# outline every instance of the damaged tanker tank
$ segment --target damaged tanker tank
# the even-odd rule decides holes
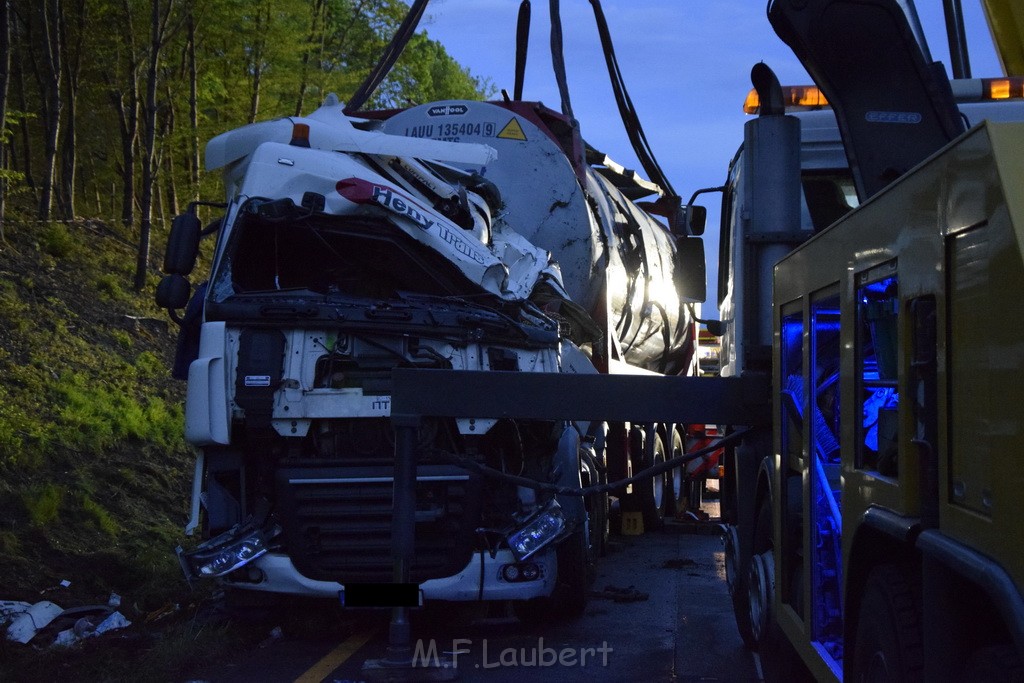
[[[198,448],[190,531],[201,530],[203,542],[179,557],[189,578],[214,577],[232,591],[336,597],[392,577],[391,526],[395,447],[390,420],[391,370],[398,368],[561,373],[606,372],[622,365],[675,374],[692,368],[694,327],[687,305],[702,298],[703,264],[696,279],[681,262],[679,242],[696,238],[672,234],[633,201],[660,192],[587,147],[567,119],[535,103],[446,102],[349,118],[334,97],[311,115],[249,125],[214,138],[206,148],[207,169],[222,171],[227,197],[223,217],[202,231],[194,208],[175,219],[157,299],[183,324],[178,369],[187,381],[186,438]],[[415,544],[410,577],[424,600],[515,600],[524,610],[581,611],[586,599],[590,566],[606,527],[604,494],[583,499],[552,495],[455,465],[454,455],[501,472],[575,488],[604,481],[601,426],[529,419],[424,419],[418,431]],[[188,300],[200,234],[217,232],[212,273]]]

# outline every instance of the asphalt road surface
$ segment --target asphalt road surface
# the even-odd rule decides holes
[[[575,621],[528,627],[517,620],[506,606],[435,604],[412,613],[413,642],[421,661],[447,660],[452,667],[442,672],[456,680],[496,683],[603,681],[759,681],[759,671],[754,655],[743,647],[736,630],[725,583],[722,539],[705,526],[702,534],[685,525],[670,524],[665,529],[638,536],[614,536],[610,553],[598,563],[598,575],[585,615]],[[196,673],[192,680],[225,683],[240,681],[357,682],[370,680],[363,668],[366,662],[385,657],[389,616],[386,612],[334,613],[335,623],[321,629],[303,629],[304,633],[275,632],[262,646]]]

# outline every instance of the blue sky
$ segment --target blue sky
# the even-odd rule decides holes
[[[625,81],[650,143],[667,177],[684,200],[697,188],[719,185],[724,181],[728,163],[742,140],[742,102],[750,88],[749,73],[753,64],[764,60],[778,75],[782,84],[808,84],[812,82],[788,48],[777,38],[767,20],[765,0],[603,0],[603,5]],[[585,139],[624,166],[641,170],[622,127],[610,88],[592,10],[589,0],[560,0],[567,78],[573,108]],[[496,88],[513,91],[516,19],[520,0],[432,0],[420,27],[476,76],[488,78]],[[533,0],[531,37],[523,98],[540,101],[559,110],[559,99],[550,61],[548,2]],[[978,0],[963,0],[974,76],[996,76],[1001,73]],[[918,7],[933,59],[949,64],[940,0],[918,0]],[[707,195],[705,201],[709,210],[707,241],[709,291],[708,308],[714,307],[719,195]]]

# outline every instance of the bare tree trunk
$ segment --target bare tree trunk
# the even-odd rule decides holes
[[[157,225],[162,225],[165,221],[165,201],[163,189],[161,184],[154,182],[153,192],[154,198],[153,203],[156,215],[156,221]]]
[[[22,116],[19,123],[22,142],[22,150],[23,168],[21,169],[27,185],[35,195],[36,185],[32,169],[31,139],[27,117]],[[27,99],[25,91],[24,72],[21,66],[15,61],[16,82],[18,87],[18,102],[20,111],[24,112],[28,111]]]
[[[302,55],[300,71],[300,79],[294,116],[301,116],[308,84],[308,77],[310,69],[310,62],[315,59],[319,60],[324,50],[326,15],[326,0],[314,0],[311,7],[310,30],[306,46]]]
[[[343,23],[344,27],[335,41],[332,42],[331,49],[334,54],[345,54],[349,48],[348,39],[350,29],[357,25],[364,13],[369,14],[373,11],[373,5],[366,7],[374,0],[353,0],[350,6],[351,16]],[[331,74],[324,70],[316,70],[320,81],[318,85],[320,91],[321,103]],[[324,52],[322,47],[321,54]]]
[[[200,165],[200,152],[198,126],[198,84],[196,54],[195,22],[193,8],[190,6],[187,17],[187,54],[189,81],[189,113],[191,154],[190,163],[191,195],[194,201],[199,199]]]
[[[131,229],[134,222],[135,192],[135,169],[136,165],[135,144],[138,133],[138,96],[137,85],[132,74],[127,95],[116,90],[110,92],[110,100],[118,116],[122,157],[120,170],[122,182],[121,220],[126,229]]]
[[[90,174],[95,197],[96,216],[99,218],[104,218],[104,213],[103,200],[99,180],[98,181],[99,175],[97,171],[94,157],[90,156],[90,166],[91,170]]]
[[[107,89],[108,99],[117,116],[121,153],[119,172],[121,177],[121,223],[129,233],[133,228],[136,204],[136,193],[135,182],[137,158],[136,147],[138,135],[140,98],[138,84],[139,67],[141,59],[135,41],[134,19],[131,4],[123,0],[121,6],[122,25],[116,27],[122,42],[119,46],[126,61],[117,72],[104,71],[103,76]]]
[[[49,220],[51,211],[62,105],[61,90],[62,71],[61,64],[62,41],[61,32],[61,11],[60,0],[45,0],[41,11],[43,35],[43,54],[45,70],[40,75],[40,90],[43,96],[44,151],[42,181],[38,214],[39,219],[43,221]]]
[[[166,202],[166,207],[169,215],[173,216],[178,213],[177,189],[175,183],[175,169],[174,162],[176,149],[168,141],[173,140],[176,124],[174,108],[168,104],[174,100],[171,89],[168,85],[165,90],[165,94],[168,105],[166,109],[167,114],[163,119],[160,135],[162,141],[159,167],[163,168],[166,175],[166,182],[162,187],[163,198]],[[165,215],[161,213],[161,222],[165,222]]]
[[[75,217],[75,180],[77,165],[77,99],[80,82],[82,54],[82,46],[84,38],[86,9],[84,0],[76,0],[71,9],[75,12],[73,32],[68,30],[66,17],[62,12],[61,21],[61,32],[64,37],[62,44],[63,51],[62,62],[66,92],[67,113],[61,146],[61,160],[60,191],[58,195],[58,206],[64,219],[71,220]]]
[[[0,0],[0,130],[6,130],[6,119],[9,79],[10,81],[11,31],[10,0]],[[0,175],[0,242],[5,239],[4,231],[7,189],[7,179]],[[0,172],[7,169],[7,144],[0,142]]]
[[[141,291],[145,286],[148,267],[152,226],[153,193],[156,174],[155,153],[155,145],[157,121],[157,94],[160,54],[168,36],[168,25],[173,12],[176,0],[166,0],[166,12],[161,12],[161,0],[151,0],[150,46],[146,80],[146,95],[143,107],[143,120],[142,179],[140,217],[140,231],[134,285],[135,291]]]
[[[265,66],[266,35],[269,29],[270,9],[263,2],[256,10],[255,27],[249,69],[252,74],[249,114],[247,123],[255,123],[258,113],[262,77]]]

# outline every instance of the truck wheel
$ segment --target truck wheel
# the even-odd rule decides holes
[[[756,650],[757,644],[751,627],[749,597],[746,572],[739,564],[739,542],[737,528],[733,525],[729,525],[726,530],[724,554],[727,585],[730,593],[736,624],[743,643],[748,649]]]
[[[596,576],[588,540],[581,529],[573,534],[556,548],[557,558],[557,574],[555,588],[550,596],[523,601],[514,602],[513,607],[517,617],[524,623],[530,626],[549,622],[573,619],[583,615],[586,607],[591,586]]]
[[[673,518],[684,511],[685,477],[685,465],[680,465],[666,473],[666,487],[664,513],[666,518]],[[671,447],[668,455],[669,459],[676,458],[684,453],[683,439],[678,430],[673,429],[671,433]]]
[[[609,500],[607,492],[593,495],[588,498],[587,508],[589,519],[590,543],[592,557],[604,557],[607,553],[610,529]]]
[[[749,612],[748,622],[755,645],[754,649],[761,650],[773,617],[772,612],[774,596],[774,568],[771,499],[765,495],[759,506],[754,528],[753,553],[747,577],[748,608]]]
[[[608,542],[610,531],[610,514],[609,495],[606,491],[586,497],[585,503],[589,519],[591,553],[593,557],[602,557],[607,554]],[[607,484],[606,476],[600,473],[597,459],[584,450],[582,455],[586,460],[586,464],[592,475],[590,485]]]
[[[634,485],[637,491],[645,529],[659,529],[662,524],[666,490],[666,475],[662,473]],[[644,454],[641,460],[640,471],[664,463],[666,459],[664,442],[660,434],[654,432],[652,447],[644,449]]]
[[[753,557],[747,579],[750,633],[760,656],[765,683],[813,683],[814,679],[802,661],[794,646],[785,636],[775,619],[774,609],[775,587],[772,509],[772,499],[766,496],[761,502],[755,524]]]
[[[876,566],[870,571],[863,592],[859,609],[853,655],[853,679],[863,681],[910,681],[921,680],[923,673],[923,653],[919,603],[916,581],[905,566],[893,563]]]

